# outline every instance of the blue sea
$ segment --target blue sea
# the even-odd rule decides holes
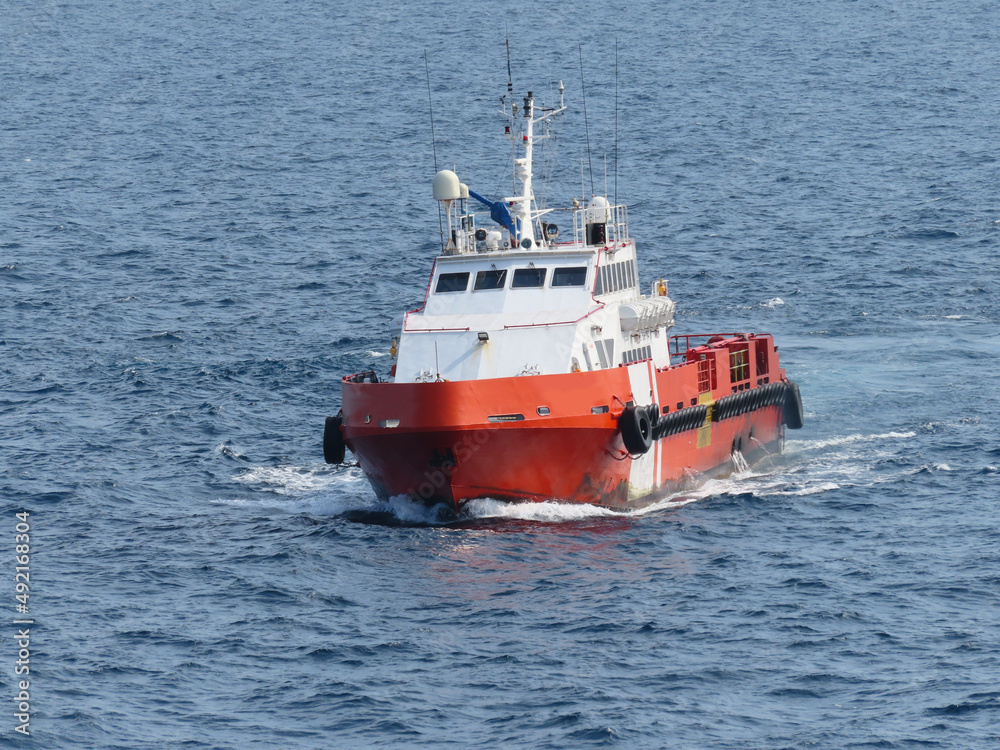
[[[494,4],[317,2],[0,1],[0,552],[7,624],[0,626],[0,746],[52,750],[344,748],[1000,748],[1000,337],[1000,5],[982,0],[758,1]],[[783,459],[632,514],[556,503],[509,507],[481,500],[450,525],[403,499],[379,503],[358,468],[322,462],[323,418],[339,411],[341,376],[365,369],[388,370],[393,318],[421,303],[440,231],[430,186],[436,165],[493,198],[510,193],[510,147],[497,112],[507,84],[507,37],[514,90],[554,105],[562,79],[568,108],[538,164],[553,206],[596,189],[627,205],[644,288],[663,275],[679,305],[676,333],[771,332],[804,398],[806,427],[789,434]],[[17,727],[17,618],[30,618],[30,736]],[[26,613],[15,612],[15,512],[30,513],[30,597]]]

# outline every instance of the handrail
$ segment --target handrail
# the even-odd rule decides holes
[[[366,379],[372,383],[377,383],[381,382],[374,370],[368,370],[356,374],[345,376],[343,377],[342,382],[347,383],[363,383]]]
[[[558,321],[539,323],[504,325],[505,330],[511,329],[554,326],[575,324],[591,316],[605,307],[605,303],[598,302],[599,307],[589,311],[575,320],[567,321]]]
[[[719,336],[724,337],[724,340],[730,340],[734,338],[740,338],[747,342],[751,338],[771,338],[773,341],[773,335],[769,333],[756,333],[752,334],[744,332],[730,332],[726,333],[688,334],[677,334],[673,335],[668,338],[668,352],[671,342],[675,341],[679,343],[671,352],[671,356],[680,356],[684,354],[692,348],[698,348],[691,346],[691,339],[703,338],[708,339]],[[682,352],[679,347],[680,338],[685,340],[685,348]]]
[[[446,332],[463,331],[470,331],[471,327],[440,327],[438,328],[428,328],[414,329],[404,328],[403,330],[408,333],[416,333],[439,332],[448,331]]]

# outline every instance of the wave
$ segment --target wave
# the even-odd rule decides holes
[[[211,501],[217,505],[224,505],[240,509],[275,511],[281,511],[294,515],[302,514],[316,518],[341,516],[347,513],[375,508],[377,501],[372,497],[369,501],[357,496],[347,497],[324,494],[305,498],[285,499],[276,497],[252,498],[221,498]]]
[[[697,499],[688,494],[679,499],[668,498],[641,509],[622,511],[583,503],[554,501],[524,502],[510,502],[488,498],[479,498],[468,501],[458,515],[447,505],[428,506],[405,495],[395,496],[383,502],[373,500],[368,506],[344,509],[343,513],[351,521],[393,526],[450,526],[492,521],[523,521],[550,524],[568,523],[605,518],[627,518],[640,516],[653,512],[680,507]]]
[[[788,440],[784,454],[724,478],[709,479],[696,488],[674,493],[640,509],[620,510],[570,501],[510,502],[487,498],[470,500],[457,515],[445,505],[429,507],[421,501],[402,494],[383,501],[376,498],[360,468],[324,464],[264,466],[248,466],[230,479],[254,491],[254,497],[222,499],[217,502],[235,507],[253,507],[282,510],[289,513],[326,517],[341,516],[355,522],[394,526],[440,526],[500,520],[546,523],[568,523],[601,518],[637,518],[676,509],[703,499],[749,492],[758,497],[803,497],[895,481],[919,471],[951,471],[950,465],[940,463],[901,467],[899,471],[884,473],[874,471],[885,449],[864,448],[861,452],[829,450],[846,446],[887,443],[912,439],[918,434],[912,430],[870,434],[858,434],[814,440]]]
[[[901,439],[907,439],[916,437],[916,433],[911,431],[893,432],[865,435],[857,434],[827,439],[809,441],[791,440],[786,441],[786,448],[791,451],[801,451],[814,450],[861,442],[874,442]]]
[[[257,508],[321,516],[347,516],[353,521],[391,525],[444,525],[473,521],[504,519],[552,523],[569,522],[602,517],[633,517],[682,506],[713,494],[720,494],[719,482],[714,479],[694,492],[678,493],[637,510],[615,510],[585,503],[551,501],[514,503],[488,498],[470,500],[457,515],[444,505],[429,506],[404,494],[382,501],[376,498],[361,470],[356,467],[331,467],[325,464],[303,466],[252,466],[231,477],[232,481],[262,493],[249,498],[219,498],[215,503],[240,508]]]
[[[476,499],[468,502],[463,509],[461,517],[470,520],[499,519],[511,519],[544,522],[558,522],[575,521],[598,517],[606,517],[623,516],[628,514],[597,506],[579,503],[564,503],[553,501],[512,503],[491,499]]]
[[[808,486],[793,490],[774,490],[768,494],[779,496],[805,496],[837,490],[841,488],[840,484],[833,482],[821,482],[812,486]]]
[[[356,467],[331,466],[324,463],[304,466],[285,465],[247,467],[242,473],[232,476],[231,480],[259,492],[250,498],[219,498],[216,503],[235,507],[283,510],[295,514],[303,513],[318,516],[336,516],[350,511],[370,509],[378,504],[361,470]]]
[[[233,476],[231,480],[280,495],[292,495],[357,484],[358,488],[367,487],[362,472],[354,467],[342,468],[332,468],[325,464],[309,466],[300,466],[284,465],[271,467],[259,466],[247,468],[243,473]]]

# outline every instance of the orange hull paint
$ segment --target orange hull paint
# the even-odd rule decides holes
[[[588,372],[469,381],[417,383],[360,383],[346,377],[343,386],[343,436],[380,498],[409,495],[429,503],[444,502],[458,509],[467,500],[484,497],[515,501],[555,500],[596,504],[616,508],[639,507],[679,489],[696,484],[702,477],[732,472],[734,450],[740,450],[750,464],[780,449],[784,434],[783,405],[771,403],[716,422],[710,417],[697,427],[657,439],[645,457],[631,457],[625,449],[617,420],[627,405],[656,402],[671,413],[696,403],[709,404],[738,390],[751,391],[766,379],[734,387],[728,375],[729,349],[704,347],[688,354],[688,362],[655,372],[655,386],[647,393],[633,393],[627,367]],[[697,361],[702,355],[720,357],[712,389],[705,392],[707,367]],[[772,373],[782,377],[774,351]]]

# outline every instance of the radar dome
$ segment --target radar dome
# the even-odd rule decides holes
[[[610,205],[607,199],[602,196],[593,196],[588,203],[587,216],[588,223],[607,223],[610,219]]]
[[[439,201],[450,200],[457,200],[461,198],[460,182],[455,172],[448,170],[441,170],[435,176],[433,182],[433,195],[434,199]]]

